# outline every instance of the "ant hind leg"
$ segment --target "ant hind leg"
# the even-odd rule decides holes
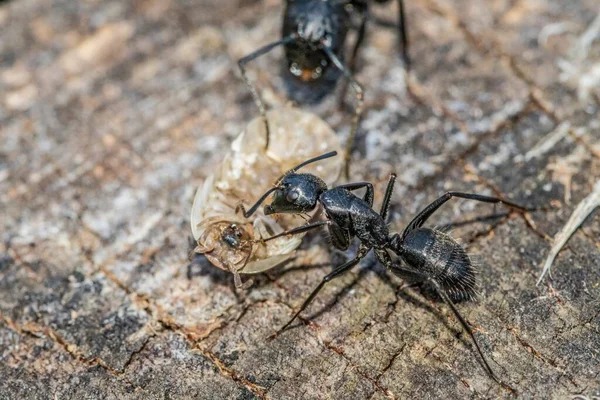
[[[466,320],[461,315],[449,296],[440,284],[434,279],[430,277],[427,280],[432,286],[440,297],[452,311],[461,324],[464,331],[468,333],[478,352],[489,376],[500,385],[505,387],[512,391],[515,390],[504,383],[496,376],[488,363],[472,330],[472,329]]]
[[[407,225],[402,234],[402,240],[406,237],[409,232],[422,226],[433,213],[446,202],[453,198],[460,198],[478,201],[487,203],[496,204],[500,203],[504,205],[518,210],[522,212],[528,211],[528,208],[524,207],[512,202],[504,200],[500,198],[476,194],[470,193],[449,191],[431,203],[426,207]]]

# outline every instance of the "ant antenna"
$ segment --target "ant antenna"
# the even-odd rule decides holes
[[[337,151],[333,151],[320,155],[308,160],[303,162],[295,167],[285,172],[277,181],[275,185],[278,186],[284,178],[286,176],[294,173],[298,170],[307,165],[321,160],[333,157],[337,155]]]
[[[257,209],[258,209],[262,202],[264,202],[269,195],[276,190],[278,190],[276,186],[267,191],[247,212],[244,207],[243,204],[239,204],[237,208],[241,210],[244,217],[244,218],[248,218],[255,213]]]

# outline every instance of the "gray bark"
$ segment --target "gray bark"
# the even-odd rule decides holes
[[[188,265],[189,212],[194,192],[221,159],[233,139],[258,112],[237,71],[236,60],[278,37],[282,7],[278,2],[98,1],[94,2],[15,0],[0,4],[0,377],[0,398],[116,398],[284,399],[491,398],[515,396],[488,378],[475,351],[450,311],[424,288],[405,288],[369,256],[353,271],[328,285],[294,327],[273,340],[266,338],[281,326],[326,273],[352,255],[332,251],[318,234],[307,235],[295,262],[256,277],[254,286],[245,293],[235,292],[232,276],[198,257]],[[360,58],[357,78],[366,88],[365,111],[351,170],[353,179],[375,182],[377,208],[390,171],[399,173],[391,214],[391,229],[400,230],[415,213],[447,189],[501,195],[516,202],[543,207],[527,216],[483,204],[453,200],[431,219],[431,225],[454,224],[453,236],[463,239],[479,261],[480,298],[457,306],[472,326],[494,371],[524,398],[569,398],[575,394],[600,396],[600,217],[592,214],[556,258],[550,278],[534,286],[553,238],[600,176],[598,88],[581,104],[576,89],[577,81],[561,82],[558,59],[571,60],[576,41],[598,13],[597,0],[560,2],[516,1],[423,0],[407,4],[414,74],[405,86],[393,31],[372,24]],[[286,101],[280,70],[282,51],[276,51],[248,66],[267,103],[276,108]],[[306,108],[326,119],[343,136],[349,131],[350,112],[338,110],[335,94],[321,105]],[[525,156],[558,127],[568,122],[571,128],[554,146]],[[570,30],[538,42],[538,34],[549,24],[568,21]],[[396,6],[372,6],[383,19],[394,14]],[[599,44],[595,41],[589,57],[598,57]]]

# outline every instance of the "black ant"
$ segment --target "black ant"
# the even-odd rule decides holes
[[[242,210],[246,218],[253,214],[269,195],[274,193],[273,202],[264,208],[265,215],[277,213],[289,213],[300,214],[312,210],[320,203],[325,211],[326,219],[292,229],[262,240],[266,241],[287,235],[293,235],[323,226],[327,226],[333,245],[340,250],[348,249],[351,238],[356,237],[361,241],[357,255],[325,276],[293,316],[275,335],[286,329],[310,303],[326,283],[348,271],[372,250],[380,262],[393,273],[415,283],[420,282],[430,284],[455,315],[465,331],[469,334],[483,361],[488,374],[499,384],[504,385],[493,373],[469,325],[456,308],[452,299],[463,300],[473,298],[476,292],[475,269],[465,249],[450,236],[441,230],[422,227],[428,218],[441,206],[452,198],[461,198],[490,203],[500,203],[524,212],[528,209],[508,201],[483,195],[459,192],[447,192],[422,210],[406,227],[401,234],[389,232],[386,222],[387,215],[396,175],[390,176],[380,212],[373,210],[374,189],[371,183],[365,182],[349,183],[329,189],[321,179],[311,174],[295,172],[304,166],[323,159],[335,156],[337,152],[330,152],[304,162],[286,173],[248,211]],[[351,192],[366,187],[366,192],[362,199]],[[388,251],[395,253],[405,263],[393,262]]]
[[[245,66],[248,62],[270,51],[280,45],[284,46],[290,85],[288,92],[294,99],[317,102],[329,92],[338,80],[340,71],[345,76],[356,93],[357,103],[345,152],[345,173],[347,178],[349,174],[349,160],[363,106],[363,88],[352,75],[358,50],[364,38],[369,6],[368,0],[287,0],[283,18],[282,39],[276,41],[262,47],[238,61],[241,74],[249,88],[266,126],[266,148],[269,142],[269,128],[266,116],[266,109],[256,89],[247,76]],[[400,52],[404,65],[408,70],[410,63],[408,52],[408,39],[405,25],[403,0],[398,0],[399,10],[399,20]],[[355,13],[359,14],[361,22],[348,66],[344,64],[344,48],[347,34],[351,27],[352,19]],[[375,0],[379,3],[385,3],[390,0]]]

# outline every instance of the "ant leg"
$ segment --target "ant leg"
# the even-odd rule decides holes
[[[512,391],[514,390],[497,378],[487,361],[473,333],[471,328],[467,322],[462,316],[442,286],[434,279],[421,272],[412,270],[393,263],[390,256],[384,249],[379,250],[375,250],[375,254],[381,263],[395,274],[405,280],[411,281],[410,285],[403,285],[403,288],[412,286],[423,282],[427,282],[431,284],[442,299],[451,309],[459,321],[463,328],[470,336],[484,364],[486,371],[493,380]]]
[[[412,282],[424,282],[427,278],[425,275],[417,271],[414,271],[400,266],[399,262],[394,263],[389,255],[385,249],[374,249],[375,254],[377,258],[384,267],[396,275],[404,280],[408,280]]]
[[[400,266],[395,263],[391,269],[393,273],[405,281],[409,281],[412,282],[406,286],[408,287],[422,283],[427,279],[423,274]]]
[[[523,212],[528,210],[528,209],[515,203],[510,202],[499,198],[475,194],[460,192],[447,192],[430,204],[424,209],[407,225],[402,234],[402,239],[404,239],[409,232],[422,226],[431,215],[442,205],[453,197],[474,200],[489,203],[500,203],[512,208],[514,208]]]
[[[376,25],[390,29],[398,29],[398,50],[402,62],[407,72],[411,69],[411,62],[409,54],[409,41],[405,16],[404,0],[398,0],[398,22],[397,24],[384,19],[380,18],[375,15],[370,15],[370,17]],[[385,3],[389,0],[378,0],[379,3]]]
[[[342,228],[338,225],[332,222],[328,227],[331,243],[336,249],[344,251],[348,249],[351,239],[349,231]]]
[[[389,208],[389,204],[391,200],[391,195],[392,195],[395,182],[396,178],[396,174],[392,173],[390,176],[382,204],[380,212],[381,217],[385,221],[387,217],[387,215]]]
[[[356,67],[356,61],[359,49],[364,41],[368,16],[368,3],[364,1],[354,1],[350,3],[360,12],[360,19],[361,17],[360,25],[358,29],[357,38],[354,44],[350,59],[348,65],[348,67],[351,73],[354,74]],[[340,108],[341,110],[346,95],[347,87],[347,81],[344,81],[343,87],[340,92],[339,100]]]
[[[398,14],[399,22],[398,20],[399,38],[399,50],[404,65],[407,72],[410,70],[411,63],[409,55],[409,42],[407,33],[405,16],[404,7],[404,0],[398,0],[399,16]]]
[[[356,92],[357,104],[353,118],[349,137],[346,144],[345,155],[345,162],[344,171],[346,179],[349,179],[349,169],[350,157],[358,127],[359,121],[362,113],[364,98],[364,91],[362,87],[354,78],[350,72],[341,61],[328,46],[323,45],[323,49],[333,63],[346,77],[350,82],[350,84]]]
[[[278,41],[269,44],[238,60],[238,64],[242,77],[249,88],[253,97],[255,103],[259,109],[260,115],[264,122],[266,130],[266,142],[265,149],[268,149],[270,137],[269,125],[266,116],[266,108],[255,87],[246,74],[245,65],[249,62],[267,53],[277,46],[286,44],[291,42],[296,39],[292,36],[288,36]]]
[[[366,186],[366,192],[363,197],[363,201],[365,201],[372,208],[374,197],[374,189],[372,184],[368,182],[358,182],[354,183],[343,184],[336,187],[337,188],[343,188],[347,190],[352,191],[360,189]]]
[[[502,381],[497,378],[487,361],[473,333],[471,328],[467,322],[462,316],[457,309],[448,295],[439,283],[435,280],[431,278],[428,278],[427,281],[432,284],[438,294],[443,300],[451,309],[454,314],[457,318],[465,331],[469,334],[479,354],[482,359],[488,374],[491,378],[502,386],[506,386]]]
[[[362,258],[364,258],[370,249],[365,247],[361,246],[357,255],[355,258],[338,267],[332,272],[324,277],[317,287],[313,290],[306,300],[305,300],[300,308],[286,324],[275,333],[275,337],[281,332],[285,330],[311,302],[318,293],[323,287],[326,283],[348,271],[353,267],[359,263]]]
[[[240,274],[235,270],[231,269],[230,271],[234,276],[234,282],[235,288],[241,290],[245,290],[251,287],[253,283],[253,282],[252,278],[245,282],[242,282]]]
[[[352,4],[359,10],[361,20],[356,41],[354,45],[350,60],[348,64],[349,69],[352,73],[355,71],[355,67],[358,51],[362,44],[364,40],[366,31],[366,26],[368,18],[368,3],[366,2],[359,1]]]
[[[322,226],[331,224],[331,221],[327,220],[319,221],[291,229],[280,233],[275,235],[268,238],[257,240],[260,242],[265,242],[281,237],[294,235],[306,232],[308,231]]]

